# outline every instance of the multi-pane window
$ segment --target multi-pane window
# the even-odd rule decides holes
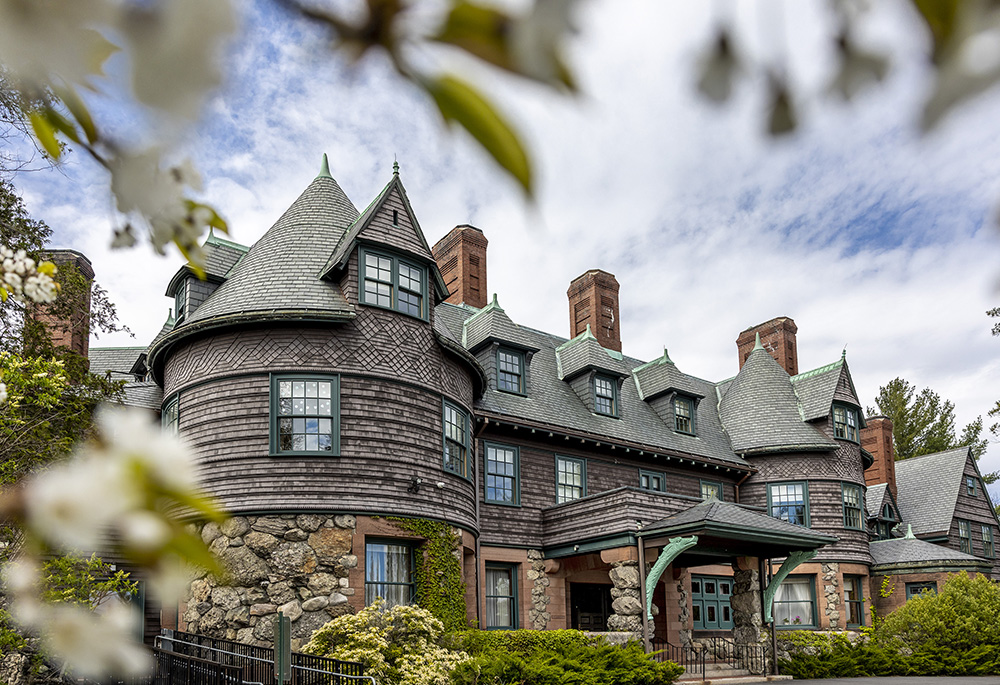
[[[966,482],[967,494],[971,496],[975,496],[976,492],[976,479],[972,476],[966,476]]]
[[[273,448],[276,453],[336,454],[339,447],[337,419],[339,386],[337,377],[291,377],[275,376],[272,380],[272,436]]]
[[[896,517],[891,505],[886,502],[881,511],[881,518],[884,519],[877,522],[877,539],[882,540],[891,538],[891,531],[897,522]]]
[[[928,581],[926,582],[921,582],[905,583],[905,589],[906,599],[908,600],[915,596],[918,596],[926,593],[933,595],[937,593],[937,584],[933,581]]]
[[[862,577],[845,575],[844,578],[844,589],[845,605],[847,612],[847,624],[848,628],[861,627],[864,623],[864,603]]]
[[[166,405],[163,409],[161,415],[161,425],[164,432],[176,436],[179,432],[179,395],[175,395]]]
[[[992,526],[988,525],[982,525],[981,528],[984,551],[984,556],[988,558],[995,558],[995,551]]]
[[[770,515],[796,525],[808,526],[808,509],[806,484],[802,483],[780,483],[768,485],[768,498]]]
[[[594,404],[596,413],[611,416],[618,416],[617,382],[613,379],[606,376],[596,375],[594,378]]]
[[[585,462],[580,459],[556,456],[556,502],[561,503],[576,500],[586,495],[586,483]]]
[[[187,288],[184,280],[182,280],[175,291],[174,299],[175,305],[175,322],[180,323],[186,313]]]
[[[972,554],[971,535],[971,524],[969,521],[961,520],[958,522],[959,534],[960,551],[964,552],[968,554]]]
[[[723,492],[721,483],[708,481],[701,481],[701,496],[703,500],[708,500],[714,498],[720,501],[723,501]]]
[[[665,481],[663,473],[640,470],[640,488],[658,492],[665,492]]]
[[[424,302],[426,273],[425,269],[393,256],[363,250],[362,291],[362,299],[364,303],[396,310],[417,317],[423,317],[425,313]]]
[[[844,524],[845,528],[854,529],[858,530],[862,529],[862,492],[860,486],[846,483],[842,485],[843,515]]]
[[[833,409],[834,419],[834,427],[835,437],[854,441],[858,442],[858,414],[856,410],[851,408],[835,405]]]
[[[468,457],[469,449],[469,432],[468,427],[469,421],[468,414],[457,407],[446,402],[443,406],[443,450],[444,454],[443,463],[444,470],[465,477],[469,477],[469,461]]]
[[[694,404],[690,397],[676,396],[674,399],[674,410],[675,430],[683,433],[694,434]]]
[[[517,629],[517,590],[516,567],[508,565],[498,565],[486,564],[486,629]]]
[[[518,479],[519,453],[517,448],[497,445],[486,444],[485,492],[485,498],[487,502],[515,505],[519,503]]]
[[[520,352],[501,347],[497,351],[497,389],[503,391],[523,394],[525,390],[524,377],[524,355]]]
[[[388,542],[370,542],[366,543],[365,566],[365,604],[370,605],[378,597],[384,598],[386,609],[394,606],[412,604],[415,598],[415,591],[413,567],[413,551],[411,546],[406,543]]]
[[[792,576],[787,578],[778,586],[773,603],[773,616],[776,627],[787,628],[815,627],[815,588],[813,576]]]

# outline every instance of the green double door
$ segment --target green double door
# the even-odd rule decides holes
[[[727,630],[733,627],[731,606],[730,602],[732,591],[732,578],[721,576],[700,576],[694,575],[691,582],[692,598],[692,630]]]

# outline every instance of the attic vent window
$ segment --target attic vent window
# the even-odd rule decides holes
[[[392,210],[392,222],[393,226],[397,226],[399,225],[398,220],[398,210]]]
[[[844,439],[858,442],[858,412],[854,409],[842,406],[835,406],[833,411],[834,415],[834,430],[836,438]]]

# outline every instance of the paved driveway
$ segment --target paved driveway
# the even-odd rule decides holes
[[[786,681],[799,685],[1000,685],[1000,676],[966,677],[926,677],[872,677],[817,679]]]

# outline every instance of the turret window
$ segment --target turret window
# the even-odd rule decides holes
[[[862,530],[862,514],[861,487],[857,485],[844,483],[842,487],[843,512],[844,526],[846,528],[858,530]]]
[[[273,454],[339,455],[339,378],[335,376],[272,376],[271,444]]]
[[[768,485],[768,507],[771,516],[786,521],[795,525],[809,526],[808,491],[806,483],[798,483],[777,483]]]
[[[468,455],[469,449],[469,421],[468,414],[454,405],[446,402],[443,406],[444,440],[444,459],[443,466],[444,470],[465,477],[469,477],[468,469],[469,465]]]
[[[858,441],[858,412],[854,409],[838,405],[833,407],[834,421],[834,432],[836,438],[846,439],[856,442]]]
[[[164,407],[161,414],[161,424],[163,431],[171,435],[177,435],[179,432],[179,395],[175,395],[172,399],[170,399]]]
[[[373,252],[362,249],[360,253],[361,257],[361,299],[363,303],[395,310],[419,318],[426,318],[425,295],[427,289],[425,269],[393,255]]]

